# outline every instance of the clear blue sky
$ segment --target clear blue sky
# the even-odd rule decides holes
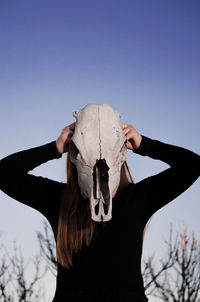
[[[108,103],[120,112],[122,121],[133,124],[140,133],[152,138],[187,148],[200,154],[200,125],[199,121],[200,109],[200,62],[199,58],[200,48],[200,1],[177,0],[129,1],[125,0],[95,1],[82,0],[70,1],[24,1],[11,1],[1,0],[0,5],[0,122],[1,158],[15,152],[44,144],[56,139],[59,135],[63,127],[74,121],[72,114],[74,110],[82,108],[89,103]],[[176,229],[183,220],[190,231],[194,230],[197,238],[200,238],[200,224],[199,220],[200,204],[200,194],[199,179],[188,190],[154,215],[148,229],[144,246],[144,256],[156,252],[157,259],[164,255],[163,237],[167,238],[171,221]],[[19,203],[0,191],[0,224],[1,240],[11,249],[14,238],[21,247],[28,260],[38,249],[35,232],[42,229],[43,216],[38,212]],[[130,152],[128,156],[128,163],[134,178],[135,182],[166,169],[168,165],[160,161],[153,160]],[[51,161],[35,169],[33,173],[61,181],[65,181],[65,154],[61,159]],[[49,292],[54,292],[55,280],[49,276]]]

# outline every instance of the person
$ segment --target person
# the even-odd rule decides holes
[[[148,300],[144,292],[143,281],[141,271],[141,260],[144,230],[148,221],[153,214],[186,191],[198,178],[200,174],[200,156],[192,151],[182,147],[166,143],[146,136],[136,130],[132,124],[125,123],[121,124],[123,132],[127,139],[126,144],[127,149],[137,154],[165,162],[169,167],[158,174],[145,178],[135,184],[130,175],[130,171],[124,161],[122,165],[120,183],[117,191],[113,199],[112,219],[105,222],[96,222],[91,219],[89,204],[81,194],[78,183],[76,166],[70,160],[70,142],[76,128],[75,122],[63,128],[61,133],[57,139],[42,145],[11,154],[1,159],[0,164],[0,189],[10,197],[24,204],[37,210],[47,218],[52,228],[57,245],[58,267],[56,282],[56,289],[53,302],[87,301],[116,302],[143,302]],[[67,183],[60,182],[40,176],[29,174],[31,170],[50,160],[62,158],[63,153],[67,153],[67,173],[68,179]]]

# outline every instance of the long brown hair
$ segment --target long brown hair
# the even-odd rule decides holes
[[[73,252],[77,252],[83,244],[89,245],[91,241],[95,228],[97,222],[93,221],[91,217],[89,199],[85,199],[81,194],[80,189],[78,183],[78,179],[76,166],[70,161],[70,152],[68,152],[66,162],[67,183],[66,188],[63,192],[61,200],[61,204],[58,223],[58,227],[56,247],[57,259],[60,264],[67,268],[74,265],[72,263],[72,258]],[[120,180],[119,189],[126,187],[130,182],[134,183],[134,182],[127,164],[125,161],[121,168],[121,173]]]

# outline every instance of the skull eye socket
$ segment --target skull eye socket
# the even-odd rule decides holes
[[[73,158],[77,158],[77,155],[80,153],[74,142],[71,140],[70,139],[69,146],[69,150],[70,154]]]

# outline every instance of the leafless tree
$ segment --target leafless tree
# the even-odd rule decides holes
[[[54,276],[56,276],[57,270],[57,266],[56,249],[56,245],[52,230],[48,224],[45,220],[43,220],[44,226],[44,234],[40,233],[42,232],[37,232],[37,236],[42,255],[45,261],[46,261],[47,267],[51,272]]]
[[[12,302],[14,301],[12,297],[7,293],[10,282],[11,279],[9,274],[8,273],[8,269],[10,264],[8,264],[5,254],[3,254],[3,247],[1,244],[0,251],[0,260],[1,258],[0,267],[0,301],[5,302]]]
[[[196,302],[200,294],[200,245],[196,239],[193,232],[190,238],[184,225],[183,225],[177,233],[175,239],[172,238],[173,230],[171,225],[170,228],[170,233],[169,240],[165,242],[167,249],[167,253],[164,259],[160,260],[160,268],[156,271],[153,259],[155,255],[151,256],[146,260],[144,260],[144,266],[143,275],[146,293],[159,298],[166,302]]]
[[[42,289],[38,287],[38,281],[47,273],[45,268],[41,274],[41,258],[42,258],[40,254],[36,255],[32,262],[34,269],[33,277],[28,283],[26,274],[29,263],[25,264],[23,256],[20,249],[16,247],[16,243],[14,241],[14,251],[13,255],[9,255],[9,254],[5,246],[1,245],[0,270],[0,294],[1,302],[15,302],[13,301],[22,302],[36,302],[40,301],[44,297],[44,293]]]

